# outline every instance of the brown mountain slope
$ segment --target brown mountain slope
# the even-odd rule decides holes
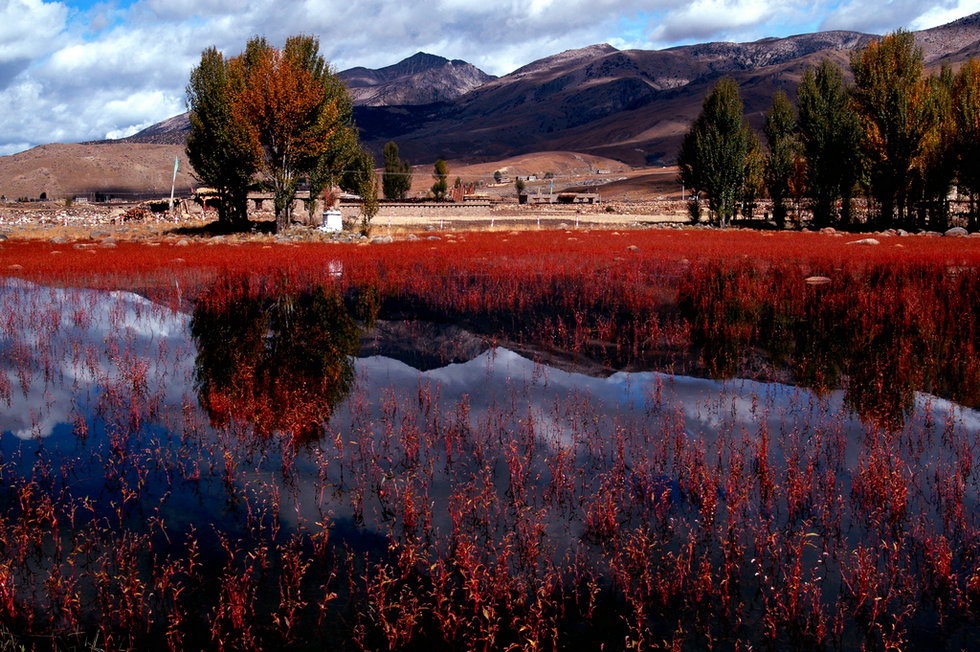
[[[363,141],[378,154],[386,141],[396,140],[405,159],[427,166],[438,157],[464,162],[492,161],[538,151],[568,151],[613,158],[634,165],[672,163],[682,136],[699,111],[705,94],[722,75],[731,75],[739,84],[749,122],[758,128],[777,88],[784,88],[792,98],[804,69],[830,57],[847,71],[850,56],[874,36],[837,31],[761,40],[753,43],[710,43],[653,51],[620,51],[606,44],[564,52],[531,63],[503,77],[485,82],[452,100],[418,105],[355,106],[355,116]],[[915,33],[931,71],[944,63],[955,67],[980,52],[980,13],[943,26]],[[351,78],[372,93],[380,93],[379,102],[398,94],[379,91],[386,83],[445,68],[441,58],[420,55],[378,72],[355,68]],[[182,143],[186,137],[186,116],[177,116],[122,142]],[[105,149],[106,170],[113,168],[114,149]],[[0,157],[0,179],[9,178],[4,172],[6,157]],[[120,186],[105,174],[99,183]],[[34,180],[35,192],[43,177]]]
[[[9,200],[24,198],[36,199],[44,192],[49,199],[55,200],[98,193],[126,199],[154,194],[162,197],[170,193],[175,155],[181,157],[176,183],[178,190],[184,190],[196,185],[190,168],[183,154],[183,145],[125,144],[100,144],[54,144],[41,146],[24,152],[0,158],[0,193]]]
[[[443,157],[494,158],[538,150],[572,150],[617,158],[635,165],[672,162],[682,135],[699,111],[703,97],[720,76],[729,75],[738,80],[749,120],[758,128],[777,88],[784,88],[792,97],[804,69],[830,57],[847,70],[850,55],[866,45],[874,36],[851,32],[837,31],[761,40],[753,43],[710,43],[653,51],[619,51],[608,45],[592,46],[545,58],[482,86],[447,105],[410,108],[360,108],[356,114],[363,138],[375,148],[394,138],[407,158],[420,161]],[[931,70],[944,62],[955,66],[980,49],[980,14],[915,34]]]

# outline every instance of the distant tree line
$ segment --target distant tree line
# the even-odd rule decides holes
[[[302,35],[290,37],[281,50],[271,46],[262,37],[249,40],[243,53],[227,59],[213,46],[202,53],[200,64],[192,70],[186,91],[191,128],[187,144],[187,156],[199,180],[217,191],[219,220],[238,227],[247,222],[247,193],[256,180],[273,190],[277,231],[288,225],[297,188],[304,180],[310,190],[310,209],[315,212],[317,199],[328,186],[336,183],[367,198],[377,195],[373,157],[359,146],[356,128],[352,119],[352,103],[347,90],[319,53],[319,43],[315,37]]]
[[[739,213],[750,218],[760,195],[769,194],[776,226],[784,228],[791,207],[798,217],[803,206],[811,211],[813,225],[847,227],[857,222],[852,199],[862,195],[868,200],[867,223],[882,227],[942,229],[948,227],[952,208],[948,198],[954,185],[969,196],[969,229],[978,229],[977,197],[980,192],[980,62],[970,59],[956,74],[946,65],[937,75],[923,76],[923,55],[910,32],[901,30],[872,42],[849,60],[855,83],[846,85],[842,68],[829,60],[805,71],[797,92],[796,110],[783,90],[776,91],[763,126],[766,148],[745,122],[737,84],[730,78],[722,78],[705,98],[701,112],[684,137],[678,157],[679,180],[692,194],[688,206],[693,221],[701,220],[706,204],[708,221],[725,226]]]

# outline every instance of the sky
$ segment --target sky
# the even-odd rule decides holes
[[[499,0],[488,2],[467,0],[61,0],[0,0],[0,155],[12,154],[40,144],[124,137],[185,110],[185,89],[191,69],[199,62],[202,50],[213,45],[230,57],[239,54],[250,37],[260,35],[280,46],[290,34],[313,34],[319,38],[321,52],[336,71],[356,66],[382,68],[420,51],[470,62],[490,74],[503,75],[541,57],[598,43],[608,43],[620,49],[653,49],[709,41],[745,42],[835,28],[883,35],[900,28],[916,30],[937,26],[979,11],[980,0]]]

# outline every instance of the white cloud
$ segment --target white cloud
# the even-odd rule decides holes
[[[737,35],[751,35],[755,29],[772,21],[774,16],[797,11],[792,3],[774,3],[749,0],[694,0],[666,16],[653,29],[650,36],[651,43],[660,44],[684,43],[713,40],[734,40]]]
[[[980,0],[960,0],[956,2],[946,2],[927,10],[909,24],[909,28],[915,30],[927,29],[950,23],[960,18],[980,11]]]
[[[0,5],[0,62],[40,56],[49,48],[51,43],[64,28],[68,12],[67,8],[61,3],[45,3],[40,0],[1,0]]]
[[[882,2],[870,2],[866,0],[850,0],[839,5],[831,10],[821,24],[821,29],[839,29],[881,34],[900,28],[912,28],[921,17],[932,12],[945,12],[955,4],[955,0],[937,0],[928,5],[920,0],[886,0]]]

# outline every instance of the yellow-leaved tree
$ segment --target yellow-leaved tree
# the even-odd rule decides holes
[[[249,40],[244,51],[236,57],[225,60],[212,48],[202,56],[202,64],[192,72],[188,93],[192,127],[188,143],[188,153],[202,181],[209,184],[208,174],[212,168],[220,169],[241,161],[250,161],[273,188],[277,232],[288,226],[298,184],[303,178],[309,183],[311,197],[318,196],[327,182],[342,171],[346,163],[357,150],[357,133],[352,121],[352,103],[346,89],[319,53],[319,42],[314,36],[300,35],[289,38],[282,49],[274,48],[261,36]],[[222,83],[206,86],[202,82],[208,80],[201,73],[213,69],[217,71]],[[207,120],[209,111],[218,115],[221,120]],[[228,143],[234,143],[236,149],[230,151]],[[208,166],[207,161],[216,161],[218,165]],[[212,104],[222,111],[210,109]]]

